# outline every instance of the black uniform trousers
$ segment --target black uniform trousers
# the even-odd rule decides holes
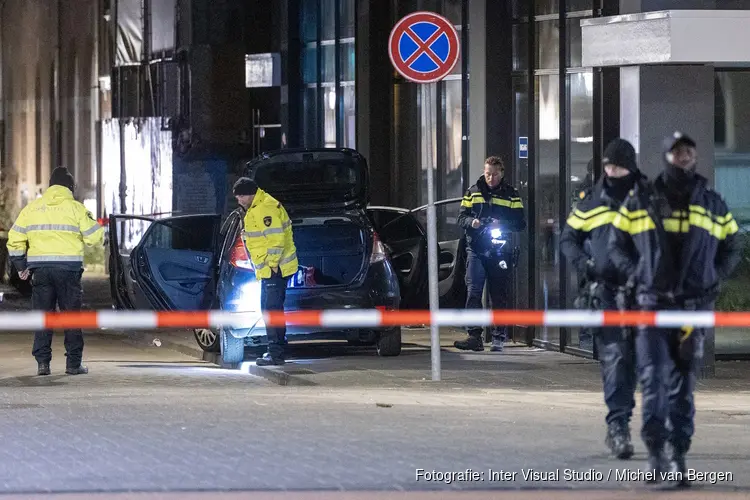
[[[280,272],[276,272],[269,278],[261,280],[261,309],[263,312],[268,311],[284,311],[286,292],[287,278],[282,277]],[[268,327],[267,325],[266,329],[268,344],[268,355],[273,359],[283,359],[284,355],[284,347],[286,344],[286,330],[285,326],[275,327]]]
[[[479,254],[467,247],[467,265],[466,276],[467,294],[466,309],[483,309],[482,297],[486,282],[488,285],[491,305],[493,309],[507,309],[509,305],[509,292],[512,276],[511,262],[507,262],[509,269],[502,269],[499,265],[499,261]],[[493,340],[502,341],[507,340],[507,326],[499,325],[493,329]],[[467,330],[470,336],[481,338],[484,330],[480,327],[472,327]]]
[[[635,348],[635,329],[624,327],[591,328],[596,343],[600,365],[603,386],[604,398],[608,411],[606,418],[607,424],[617,424],[624,427],[629,424],[635,404],[634,396],[637,382]],[[616,291],[601,285],[597,289],[597,310],[617,310]]]
[[[652,450],[660,450],[668,440],[676,451],[685,453],[689,450],[694,430],[694,417],[695,413],[694,394],[698,371],[702,362],[705,329],[685,327],[681,329],[641,327],[636,339],[637,363],[642,392],[643,427],[641,433],[645,445]],[[669,421],[671,429],[666,426]]]
[[[32,286],[32,309],[49,312],[55,312],[58,306],[60,311],[80,311],[82,304],[82,289],[81,280],[83,271],[56,267],[40,267],[32,270],[31,282]],[[66,351],[66,364],[68,368],[77,368],[81,364],[84,345],[83,335],[81,329],[66,329],[64,333],[64,343]],[[40,330],[35,333],[32,354],[39,363],[50,363],[52,356],[51,346],[53,335],[52,330]]]

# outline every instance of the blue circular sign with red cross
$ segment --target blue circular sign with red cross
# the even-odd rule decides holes
[[[394,27],[389,37],[389,56],[394,67],[404,78],[417,83],[433,83],[441,80],[451,72],[458,61],[459,55],[459,37],[452,23],[445,18],[432,12],[416,12],[402,18]]]

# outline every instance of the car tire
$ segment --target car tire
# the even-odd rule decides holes
[[[201,349],[205,352],[210,352],[215,353],[221,351],[220,336],[214,329],[194,329],[194,334],[196,341]]]
[[[382,357],[398,356],[401,352],[401,345],[402,339],[400,327],[393,328],[381,331],[376,344],[377,354]]]
[[[222,329],[219,336],[220,340],[221,353],[222,363],[229,365],[236,365],[240,363],[244,360],[244,339],[235,337],[223,329]]]

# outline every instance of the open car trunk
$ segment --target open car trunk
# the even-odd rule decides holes
[[[340,216],[314,216],[293,220],[294,237],[300,268],[294,286],[312,287],[349,285],[361,279],[366,269],[368,250],[367,233],[361,219],[356,216]]]

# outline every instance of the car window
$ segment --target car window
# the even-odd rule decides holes
[[[228,254],[236,239],[239,226],[242,224],[242,216],[239,212],[235,211],[228,216],[221,229],[219,241],[221,242],[221,246],[219,258],[220,263],[223,259],[224,255]]]
[[[460,208],[461,199],[439,204],[435,206],[438,240],[443,241],[452,241],[460,239],[464,236],[464,231],[458,224],[458,217],[461,207]],[[426,230],[427,226],[427,215],[426,208],[424,207],[413,212],[418,221]]]
[[[176,219],[154,222],[148,233],[145,237],[142,244],[143,248],[166,248],[176,250],[187,250],[205,252],[214,252],[214,239],[216,218],[203,217],[199,218],[191,217],[182,219]]]
[[[411,213],[388,209],[368,209],[368,214],[376,230],[382,237],[390,240],[397,241],[421,237],[424,235],[423,230],[419,223]]]

